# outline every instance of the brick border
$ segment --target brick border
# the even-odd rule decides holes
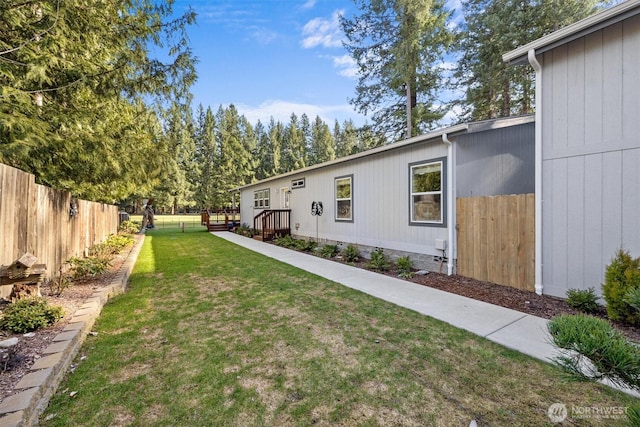
[[[52,397],[92,328],[103,307],[110,298],[125,291],[130,274],[134,266],[144,241],[144,234],[134,236],[135,242],[126,259],[108,286],[94,292],[74,314],[69,322],[44,351],[43,357],[37,360],[26,375],[16,384],[16,390],[23,389],[18,393],[7,397],[0,402],[0,427],[25,427],[38,425],[40,417],[47,407],[50,399]]]

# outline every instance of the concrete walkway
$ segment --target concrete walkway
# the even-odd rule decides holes
[[[550,342],[551,338],[547,330],[548,320],[520,312],[399,279],[283,248],[228,232],[213,232],[216,236],[256,252],[315,274],[349,287],[440,320],[454,326],[468,331],[502,345],[546,362],[560,353]]]
[[[228,232],[213,232],[212,234],[233,243],[282,262],[286,263],[349,287],[442,321],[534,358],[547,362],[561,354],[559,350],[551,344],[551,337],[547,329],[548,320],[506,308],[376,273],[274,245]],[[640,392],[618,386],[605,379],[600,383],[640,398]]]

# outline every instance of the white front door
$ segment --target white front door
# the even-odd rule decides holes
[[[280,208],[283,209],[289,209],[290,207],[290,195],[291,193],[289,187],[284,187],[280,189],[281,198],[280,196]]]

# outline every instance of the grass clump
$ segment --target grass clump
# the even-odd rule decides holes
[[[73,279],[76,280],[84,279],[94,277],[106,273],[109,265],[109,258],[101,257],[92,256],[92,257],[83,258],[77,257],[72,257],[67,261],[70,265],[70,272]]]
[[[9,305],[2,313],[2,317],[0,320],[0,327],[5,330],[15,333],[25,333],[34,331],[48,326],[59,320],[63,315],[63,308],[51,305],[43,298],[26,298],[17,301]]]
[[[561,349],[568,350],[569,353],[558,357],[554,360],[561,368],[579,379],[593,380],[608,379],[615,384],[628,387],[640,391],[640,347],[627,340],[625,336],[611,326],[609,322],[603,319],[585,315],[565,315],[556,317],[549,322],[548,327],[554,344]]]
[[[398,272],[398,276],[405,279],[410,278],[414,275],[412,271],[413,267],[413,261],[407,256],[403,256],[398,258],[396,262],[396,267]]]
[[[388,257],[384,252],[382,248],[376,248],[371,254],[369,262],[368,267],[376,271],[387,271],[391,267],[391,263]]]
[[[598,307],[597,301],[598,297],[595,292],[595,289],[592,287],[586,290],[582,289],[569,289],[566,293],[567,297],[566,302],[568,305],[581,311],[585,313],[593,313],[597,311]]]

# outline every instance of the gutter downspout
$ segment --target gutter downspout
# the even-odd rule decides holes
[[[534,279],[535,287],[535,293],[539,295],[543,295],[542,266],[542,84],[543,78],[542,67],[536,56],[535,49],[528,50],[528,61],[535,71],[535,160],[535,262],[535,275]]]
[[[453,145],[452,141],[449,140],[447,134],[443,132],[442,136],[442,140],[447,146],[447,157],[448,161],[447,170],[447,222],[448,226],[447,255],[448,262],[447,267],[447,274],[452,276],[454,267],[454,257],[453,244],[455,237],[455,184],[454,171],[455,165]]]

